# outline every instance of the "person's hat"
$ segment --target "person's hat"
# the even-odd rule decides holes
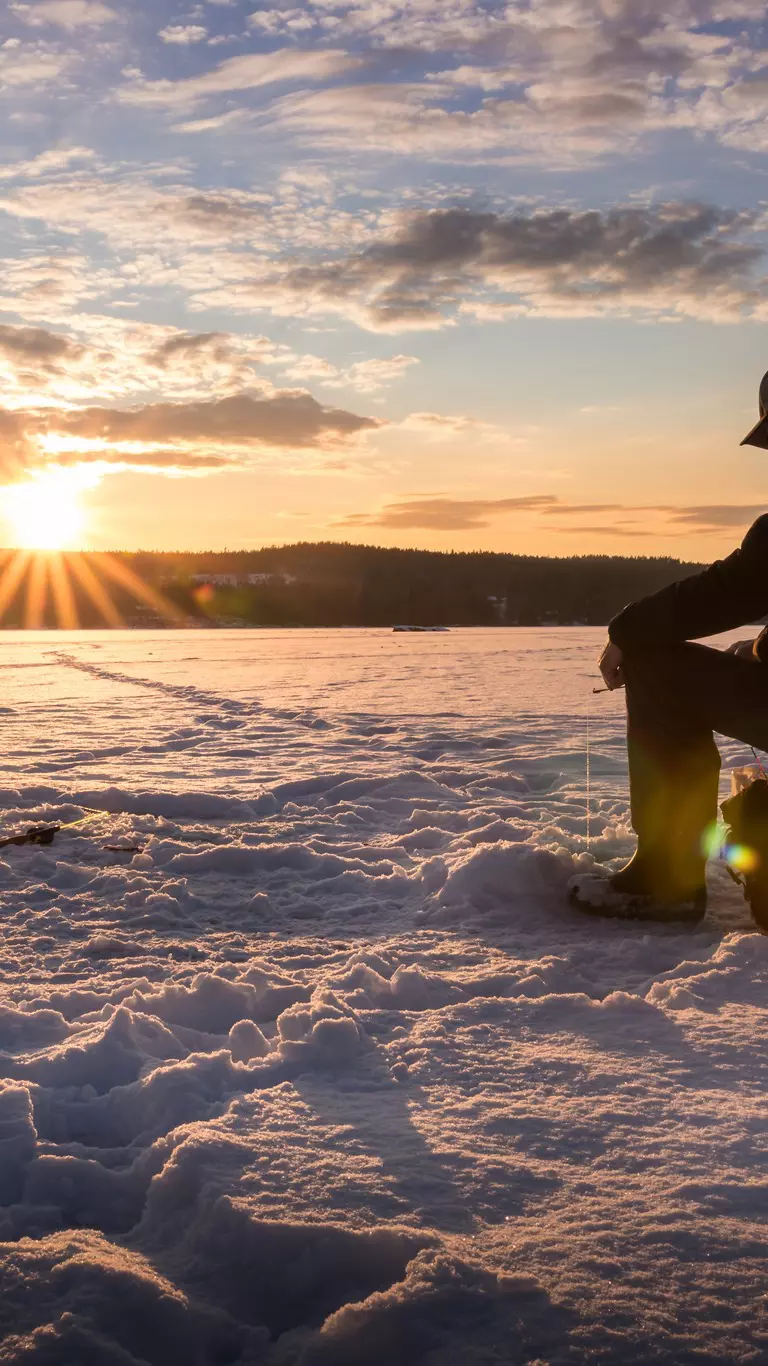
[[[760,419],[740,443],[742,445],[751,445],[768,450],[768,373],[765,374],[761,382],[759,390],[759,405]]]

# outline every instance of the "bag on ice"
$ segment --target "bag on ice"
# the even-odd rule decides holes
[[[732,777],[732,796],[722,804],[722,813],[727,825],[724,855],[731,876],[742,885],[754,919],[760,928],[768,933],[768,780],[763,771],[757,768],[734,770]]]

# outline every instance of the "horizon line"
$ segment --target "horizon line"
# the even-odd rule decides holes
[[[705,564],[709,561],[688,560],[674,554],[656,555],[591,553],[541,555],[510,550],[466,549],[440,549],[416,546],[390,546],[364,542],[317,540],[266,544],[259,547],[189,549],[185,548],[159,549],[143,547],[131,549],[119,548],[70,547],[61,549],[0,546],[0,556],[23,554],[38,556],[72,555],[119,556],[146,555],[159,556],[255,555],[276,551],[288,551],[306,548],[337,548],[351,550],[368,550],[388,554],[420,554],[444,558],[461,557],[513,558],[523,560],[605,560],[660,561],[689,565]]]

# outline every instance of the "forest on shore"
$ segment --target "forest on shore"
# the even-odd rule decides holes
[[[330,542],[306,543],[257,550],[212,552],[69,553],[56,556],[58,574],[65,573],[77,620],[82,627],[124,624],[129,626],[184,625],[290,627],[477,626],[604,625],[627,603],[698,571],[702,566],[669,558],[587,556],[552,558],[485,552],[464,553],[398,549]],[[61,593],[50,592],[31,623],[29,610],[30,584],[22,575],[4,604],[2,626],[13,629],[32,624],[49,627],[60,624]],[[115,611],[105,624],[103,597],[93,591],[93,578],[106,589]],[[12,552],[5,552],[10,567]]]

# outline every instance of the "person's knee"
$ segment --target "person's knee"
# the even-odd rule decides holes
[[[689,695],[698,678],[702,681],[709,678],[711,671],[710,658],[713,654],[719,656],[720,652],[694,642],[678,642],[646,647],[636,647],[626,651],[623,668],[628,693],[650,693],[657,697]]]
[[[657,695],[661,693],[677,691],[683,679],[688,678],[695,672],[697,663],[696,646],[684,642],[646,647],[635,647],[625,652],[623,667],[625,680],[628,692],[650,691]]]
[[[670,647],[658,646],[634,646],[624,651],[623,670],[627,684],[636,683],[668,673],[670,660]]]

